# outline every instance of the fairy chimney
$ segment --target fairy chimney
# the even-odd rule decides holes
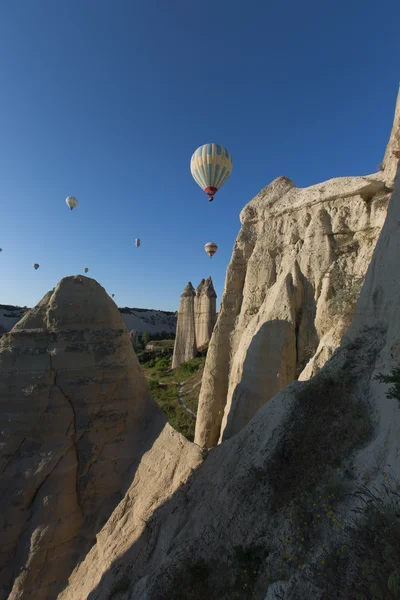
[[[196,293],[191,282],[188,283],[180,297],[180,305],[178,315],[176,335],[174,349],[172,364],[172,368],[176,368],[183,362],[189,361],[196,356],[197,352],[195,328],[194,301]]]
[[[213,282],[210,276],[205,280],[203,279],[196,290],[195,307],[195,321],[196,343],[198,349],[210,341],[213,330],[216,320],[216,300],[217,296],[213,286]]]

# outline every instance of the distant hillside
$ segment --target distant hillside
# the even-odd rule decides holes
[[[162,332],[175,334],[177,322],[177,313],[166,311],[150,309],[124,307],[119,309],[122,315],[125,324],[129,331],[134,329],[139,333],[146,331],[151,334],[160,333]]]
[[[124,307],[119,309],[125,324],[129,331],[134,329],[140,334],[146,331],[151,334],[164,333],[162,332],[174,334],[176,330],[177,317],[177,313],[166,311],[150,309]],[[19,321],[28,309],[27,307],[23,307],[0,304],[0,335],[11,330],[14,325]]]

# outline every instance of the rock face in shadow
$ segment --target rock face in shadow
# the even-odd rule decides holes
[[[191,283],[188,283],[181,297],[172,364],[172,368],[176,368],[183,362],[189,361],[197,355],[198,349],[206,345],[210,341],[212,333],[216,320],[216,300],[217,296],[214,289],[211,277],[209,277],[205,280],[203,279],[195,291]]]
[[[124,496],[145,454],[151,462],[154,443],[162,444],[165,450],[153,467],[152,474],[160,482],[166,472],[168,490],[173,487],[173,472],[177,471],[183,479],[198,462],[199,453],[167,424],[164,415],[153,401],[117,306],[95,280],[81,276],[65,278],[19,321],[12,331],[0,339],[0,462],[2,475],[0,481],[0,599],[52,600],[66,583],[70,572],[96,541],[96,535]],[[184,467],[178,465],[183,448],[186,454]]]

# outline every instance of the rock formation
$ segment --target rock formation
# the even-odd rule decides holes
[[[176,368],[183,362],[190,360],[196,356],[199,348],[200,348],[209,342],[216,320],[216,296],[211,277],[208,277],[205,281],[203,278],[195,292],[191,282],[188,283],[181,297],[173,357],[172,368]]]
[[[209,448],[237,433],[254,416],[258,409],[298,375],[304,380],[315,374],[332,355],[349,323],[359,289],[385,218],[393,180],[393,170],[397,166],[398,140],[400,120],[400,99],[399,95],[392,133],[381,172],[363,177],[336,178],[304,189],[297,188],[288,178],[280,177],[261,191],[241,212],[242,227],[235,244],[232,258],[227,270],[225,288],[217,321],[208,351],[199,402],[195,441],[198,445]]]
[[[0,600],[53,600],[66,583],[70,572],[96,541],[96,536],[120,501],[135,505],[135,522],[165,499],[171,490],[184,480],[201,459],[199,451],[168,425],[163,414],[151,399],[148,387],[133,350],[129,335],[115,304],[100,285],[86,276],[66,277],[0,341],[0,469]],[[136,501],[134,490],[124,496],[132,481],[146,480],[146,491]],[[163,478],[166,486],[160,495]]]
[[[400,86],[399,88],[395,112],[394,122],[382,165],[384,173],[386,184],[390,189],[393,189],[396,175],[398,162],[400,158]]]
[[[271,387],[293,376],[293,337],[296,342],[296,372],[310,356],[306,343],[320,347],[311,359],[311,381],[294,381],[265,403],[238,433],[211,450],[202,465],[198,449],[169,428],[149,400],[143,400],[141,376],[121,347],[112,348],[111,363],[104,354],[110,347],[110,334],[120,329],[107,302],[95,302],[95,312],[88,309],[92,296],[79,293],[70,308],[72,292],[65,301],[56,290],[45,297],[22,328],[2,337],[0,351],[3,450],[1,576],[3,598],[14,581],[10,598],[49,600],[177,600],[193,599],[226,600],[237,597],[271,600],[320,600],[324,598],[353,598],[358,591],[347,587],[355,573],[365,573],[365,557],[337,521],[353,516],[354,507],[366,507],[356,495],[363,480],[384,499],[388,475],[400,481],[400,411],[397,399],[387,399],[387,386],[374,380],[378,372],[388,373],[400,364],[400,172],[394,178],[395,186],[350,327],[336,352],[332,350],[351,316],[342,310],[345,298],[354,298],[353,277],[359,278],[386,209],[390,170],[387,165],[379,175],[326,182],[333,195],[329,201],[320,185],[298,191],[289,180],[280,177],[243,211],[243,225],[227,275],[224,297],[210,346],[214,357],[205,374],[216,391],[232,389],[219,363],[235,357],[243,343],[245,361],[226,368],[243,393],[256,398],[265,377]],[[131,389],[137,428],[126,426],[135,449],[132,471],[122,474],[121,499],[104,526],[112,501],[94,527],[99,503],[106,502],[108,478],[100,476],[111,462],[115,470],[124,458],[111,447],[89,454],[79,451],[79,436],[97,435],[101,415],[92,430],[87,415],[94,415],[95,399],[104,388],[97,386],[93,394],[80,393],[82,381],[94,368],[110,387],[115,375],[120,387],[101,399],[103,405],[115,401],[119,410],[129,412],[124,400]],[[145,445],[140,443],[141,410],[150,415]],[[58,364],[40,366],[41,355],[54,352]],[[276,235],[267,256],[261,237]],[[278,370],[274,380],[270,362],[275,360],[274,346],[282,358],[272,364]],[[62,456],[53,471],[48,466],[55,452]],[[256,259],[265,279],[264,290],[256,274]],[[331,308],[335,296],[344,326]],[[65,588],[58,595],[72,564],[76,565]],[[134,356],[125,328],[120,337]],[[325,336],[328,350],[319,360],[318,354]],[[351,240],[360,244],[357,256],[350,250]],[[126,430],[122,425],[114,444],[118,445]],[[67,349],[77,357],[73,365],[67,359]],[[88,515],[88,499],[92,498],[93,518]],[[282,229],[274,235],[269,220]],[[92,488],[85,483],[94,470]],[[287,223],[282,219],[287,200]],[[224,404],[216,419],[222,422]],[[239,401],[236,412],[246,411]],[[93,280],[80,278],[86,287]],[[28,385],[43,385],[32,392]],[[366,222],[371,224],[369,244]],[[76,512],[83,524],[75,524]],[[333,572],[333,588],[327,587]],[[333,507],[327,512],[324,500]],[[91,352],[90,363],[84,344]]]
[[[172,368],[176,368],[181,362],[185,362],[192,359],[196,354],[197,350],[196,343],[195,326],[194,305],[195,291],[191,282],[188,282],[180,298],[180,305],[178,315],[177,327],[172,364]]]
[[[196,289],[195,304],[195,323],[196,341],[197,349],[209,343],[216,321],[216,300],[217,296],[213,286],[211,277],[209,276],[205,281],[204,278]]]
[[[357,504],[362,511],[366,505],[354,495],[365,479],[375,495],[382,489],[381,499],[386,497],[382,483],[392,476],[400,480],[400,412],[397,400],[386,398],[387,387],[373,379],[379,371],[386,373],[400,364],[400,244],[400,177],[398,173],[386,221],[377,244],[356,309],[354,319],[342,345],[312,380],[293,382],[262,407],[238,434],[212,450],[204,463],[174,495],[146,520],[146,528],[139,523],[130,495],[138,492],[133,486],[98,536],[96,544],[71,576],[68,587],[58,600],[103,600],[107,598],[145,600],[199,598],[226,600],[237,597],[271,600],[319,600],[323,598],[354,598],[354,593],[346,586],[364,567],[365,557],[355,544],[349,543],[348,518]],[[339,528],[341,518],[346,519],[346,530]],[[339,551],[344,549],[349,553],[340,561]],[[331,512],[326,512],[324,501],[333,505]],[[282,295],[282,314],[287,299]],[[379,524],[372,531],[379,535]],[[307,547],[301,547],[305,537]]]

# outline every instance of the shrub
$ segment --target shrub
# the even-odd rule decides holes
[[[346,519],[342,527],[341,539],[330,545],[325,544],[326,548],[321,554],[318,567],[313,569],[312,578],[314,583],[324,591],[327,598],[339,597],[344,599],[371,600],[394,600],[400,598],[400,495],[396,490],[399,486],[394,486],[387,474],[383,473],[386,480],[380,491],[374,484],[370,490],[365,482],[354,495],[362,502],[353,511],[357,516]]]
[[[390,387],[385,396],[389,399],[397,399],[400,406],[400,368],[399,367],[392,369],[391,375],[384,375],[380,373],[374,378],[381,383],[389,384],[393,384],[391,388]]]
[[[286,425],[285,439],[275,447],[274,455],[265,467],[265,476],[274,490],[271,499],[271,510],[278,510],[298,496],[307,486],[311,489],[326,476],[328,471],[336,469],[344,458],[355,448],[365,443],[371,435],[372,427],[368,412],[363,404],[353,402],[351,372],[335,381],[321,372],[304,386],[297,396],[297,409]]]
[[[333,315],[342,316],[346,318],[350,321],[353,315],[356,304],[364,281],[364,277],[354,277],[350,276],[346,277],[345,273],[336,265],[331,272],[331,282],[333,289],[333,296],[331,300],[331,308]]]
[[[157,360],[153,358],[144,363],[142,363],[142,366],[145,368],[153,368],[156,364]]]
[[[204,362],[204,358],[199,357],[186,362],[181,363],[178,368],[182,373],[191,374],[197,372]]]
[[[165,372],[166,371],[171,368],[171,360],[168,358],[163,358],[159,360],[154,364],[154,365],[157,370]]]

